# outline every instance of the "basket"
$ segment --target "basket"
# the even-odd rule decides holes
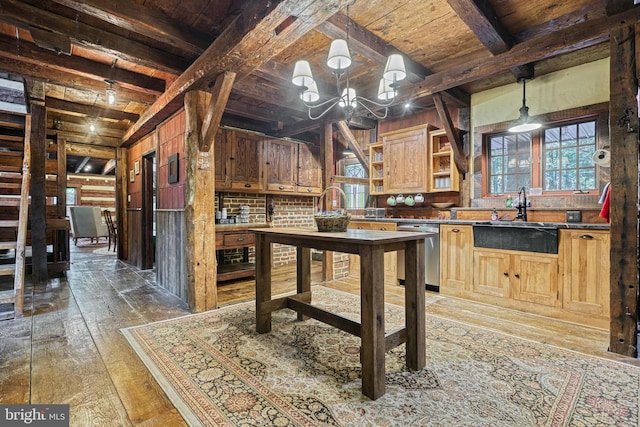
[[[320,199],[318,203],[318,211],[314,216],[315,221],[319,232],[344,232],[346,231],[351,218],[349,214],[341,210],[337,211],[321,211],[320,208],[323,202],[325,193],[331,189],[336,189],[344,198],[346,203],[346,195],[342,189],[336,186],[329,186],[324,190],[320,196]]]

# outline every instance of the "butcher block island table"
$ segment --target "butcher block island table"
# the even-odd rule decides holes
[[[420,371],[425,365],[425,337],[424,234],[419,232],[406,232],[351,229],[345,232],[319,232],[314,229],[274,228],[251,229],[255,234],[256,262],[256,328],[258,333],[266,333],[271,331],[271,312],[286,308],[297,311],[299,321],[308,316],[361,338],[362,393],[373,400],[385,394],[385,352],[405,342],[407,369]],[[361,259],[361,323],[354,321],[312,305],[310,270],[311,266],[311,248],[359,255]],[[384,301],[384,252],[405,250],[405,327],[385,334]],[[297,294],[273,299],[271,294],[272,248],[273,243],[295,246],[297,250]]]

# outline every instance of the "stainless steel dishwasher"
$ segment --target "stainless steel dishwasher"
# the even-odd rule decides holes
[[[440,279],[440,261],[439,224],[417,224],[402,224],[397,227],[397,231],[418,231],[425,232],[426,236],[425,241],[425,288],[428,290],[438,292]],[[398,251],[397,261],[398,263],[397,268],[399,283],[404,286],[405,272],[405,262],[404,251]]]

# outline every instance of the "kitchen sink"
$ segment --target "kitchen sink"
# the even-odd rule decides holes
[[[529,222],[519,222],[515,223],[508,221],[499,221],[497,222],[477,223],[473,225],[474,239],[474,246],[478,247],[509,250],[557,254],[558,252],[558,226],[551,223]]]

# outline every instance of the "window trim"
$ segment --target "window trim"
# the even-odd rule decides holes
[[[596,123],[598,140],[596,148],[609,147],[609,131],[608,127],[609,111],[609,102],[601,103],[534,116],[537,121],[543,123],[542,127],[532,133],[532,167],[532,182],[536,182],[534,174],[540,179],[541,169],[541,135],[545,128],[594,119]],[[504,198],[506,194],[496,195],[488,193],[487,142],[490,136],[508,131],[511,121],[497,123],[481,126],[474,128],[474,170],[474,194],[479,195],[474,198]],[[596,180],[599,188],[581,193],[575,196],[586,195],[584,196],[599,194],[603,185],[601,178],[600,167],[596,167]],[[574,195],[573,191],[544,191],[544,196],[559,196]]]

